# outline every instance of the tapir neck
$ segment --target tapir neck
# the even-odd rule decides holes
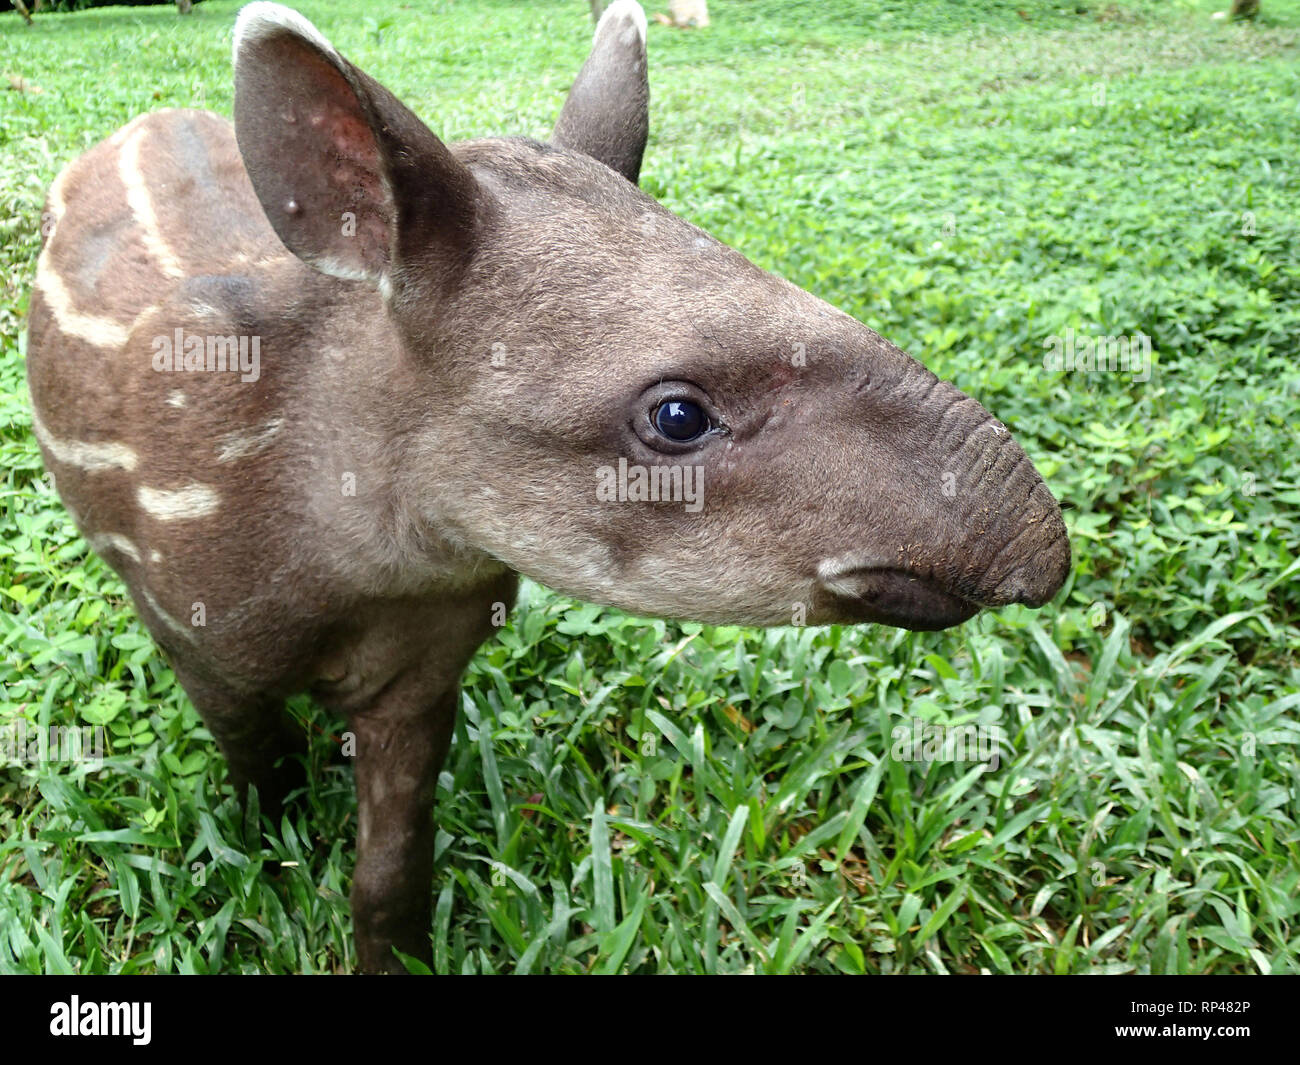
[[[404,595],[439,589],[462,589],[497,577],[506,567],[470,544],[443,516],[441,486],[431,477],[427,451],[445,436],[439,422],[457,409],[451,396],[432,397],[423,382],[426,378],[377,289],[363,283],[338,280],[297,265],[295,284],[300,294],[263,344],[262,370],[269,393],[282,408],[287,438],[297,443],[284,452],[297,467],[290,490],[297,494],[303,521],[325,567],[365,594]],[[276,341],[280,332],[286,337],[283,350]]]

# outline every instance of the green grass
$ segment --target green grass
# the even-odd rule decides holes
[[[1300,475],[1297,470],[1300,201],[1300,2],[1269,0],[1255,25],[1228,26],[1207,17],[1228,2],[1129,3],[713,0],[711,30],[686,34],[651,25],[652,133],[642,184],[667,205],[900,343],[1008,422],[1065,506],[1077,563],[1064,593],[1046,610],[1006,609],[940,635],[861,627],[759,631],[664,624],[579,605],[527,584],[510,626],[476,656],[465,682],[464,711],[439,794],[434,965],[441,971],[1249,973],[1299,969]],[[336,722],[299,700],[313,731],[313,788],[270,843],[245,827],[209,736],[131,610],[120,581],[88,551],[42,478],[23,386],[21,325],[38,247],[42,193],[61,164],[146,108],[199,105],[230,113],[228,35],[236,3],[214,0],[185,20],[166,7],[41,16],[31,29],[0,15],[0,69],[44,91],[0,91],[0,389],[5,535],[0,546],[0,669],[6,722],[105,725],[112,749],[104,768],[0,759],[0,972],[339,971],[352,966],[347,905],[355,814],[349,770],[330,760]],[[301,6],[348,56],[383,79],[443,135],[546,134],[590,40],[585,1],[465,0],[383,9],[351,0]],[[1071,328],[1082,334],[1149,334],[1157,354],[1151,380],[1045,371],[1043,339]],[[999,725],[1005,736],[998,769],[891,758],[893,728],[913,721]]]

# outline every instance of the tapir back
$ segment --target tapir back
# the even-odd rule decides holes
[[[28,371],[35,435],[62,497],[87,540],[125,579],[149,627],[164,646],[186,645],[220,675],[246,676],[251,684],[282,675],[314,634],[300,614],[325,615],[321,603],[290,592],[322,577],[295,531],[308,519],[300,490],[312,457],[293,445],[314,413],[291,401],[304,373],[282,357],[302,343],[301,321],[329,317],[300,311],[347,284],[316,275],[285,250],[267,223],[248,179],[229,122],[205,111],[169,110],[140,117],[65,167],[49,192],[41,253],[30,309]]]

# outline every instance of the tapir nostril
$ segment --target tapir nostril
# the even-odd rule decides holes
[[[1019,603],[1036,608],[1048,603],[1060,590],[1069,574],[1071,561],[1071,550],[1063,525],[1058,518],[1054,525],[1058,527],[1045,545],[1040,544],[1011,570],[995,577],[996,583],[986,605],[992,606]]]

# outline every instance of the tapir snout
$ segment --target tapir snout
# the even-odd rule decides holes
[[[886,390],[859,385],[854,394],[868,461],[862,475],[867,498],[883,485],[893,501],[888,508],[872,507],[864,524],[870,544],[854,546],[819,563],[814,616],[819,620],[878,622],[918,630],[940,629],[962,623],[980,610],[1018,603],[1039,608],[1059,592],[1070,570],[1071,552],[1059,506],[1040,475],[1007,428],[978,403],[898,352],[908,363]]]

